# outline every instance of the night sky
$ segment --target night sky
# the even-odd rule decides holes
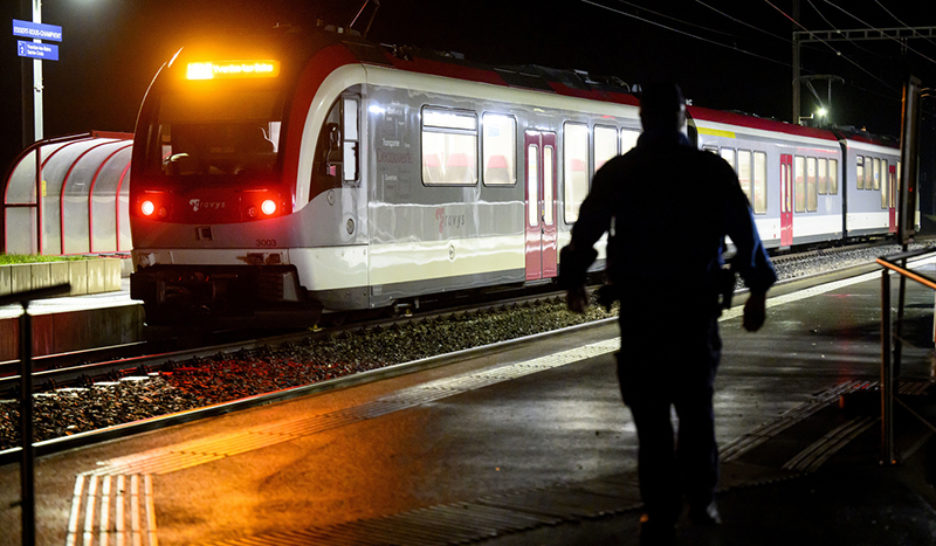
[[[460,52],[473,61],[508,65],[535,64],[614,75],[629,83],[662,79],[681,82],[686,95],[697,105],[752,113],[789,121],[792,112],[791,23],[794,0],[731,2],[720,0],[602,0],[547,2],[527,0],[448,0],[444,2],[383,0],[368,38],[378,41]],[[140,101],[157,68],[184,44],[216,34],[241,35],[283,23],[312,27],[317,18],[347,26],[362,3],[357,0],[44,0],[42,21],[64,27],[59,62],[45,62],[45,137],[92,130],[132,131]],[[834,74],[846,80],[832,88],[833,115],[836,123],[866,128],[873,133],[898,135],[901,85],[909,73],[919,76],[925,85],[936,85],[936,38],[909,40],[906,45],[888,41],[804,45],[802,56],[802,74]],[[799,23],[812,30],[936,25],[936,8],[930,1],[876,0],[800,0]],[[7,42],[0,50],[3,72],[0,109],[4,121],[0,149],[0,163],[4,171],[21,146],[21,66],[10,19],[29,19],[28,1],[3,0]],[[817,106],[809,91],[803,90],[804,116]],[[826,95],[826,82],[816,82],[822,96]]]

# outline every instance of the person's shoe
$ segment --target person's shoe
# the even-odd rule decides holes
[[[640,520],[640,546],[672,546],[675,542],[675,525],[670,522],[664,523],[657,520],[651,520],[647,514],[642,514]]]
[[[715,501],[713,501],[704,506],[690,506],[689,513],[689,518],[692,524],[700,526],[712,526],[721,525],[722,520]]]

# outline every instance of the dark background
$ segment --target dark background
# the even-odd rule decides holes
[[[381,42],[404,44],[462,53],[470,60],[501,65],[536,64],[614,75],[629,83],[664,79],[678,81],[695,105],[746,112],[789,121],[792,114],[792,31],[795,0],[751,0],[744,2],[717,0],[610,0],[545,2],[528,0],[449,0],[445,2],[382,0],[368,38]],[[184,44],[218,34],[239,35],[267,28],[278,22],[311,27],[318,18],[347,27],[363,0],[44,0],[43,22],[64,27],[59,62],[44,62],[44,133],[47,138],[90,130],[132,131],[139,104],[157,68]],[[887,41],[817,44],[802,47],[802,74],[834,74],[846,80],[832,88],[833,121],[883,135],[899,135],[901,88],[909,73],[921,77],[924,86],[936,85],[936,38],[909,40],[904,44]],[[930,1],[877,0],[799,0],[799,22],[812,30],[936,25],[936,7]],[[0,165],[4,172],[22,147],[22,61],[17,57],[10,19],[31,19],[30,1],[5,0],[2,9],[7,30],[0,49],[2,63]],[[817,107],[814,97],[803,88],[802,115],[808,115]],[[372,10],[369,6],[357,28],[363,28]],[[816,82],[820,95],[826,97],[826,82]],[[923,133],[933,135],[933,122],[926,122]],[[933,110],[933,103],[926,99],[924,105]]]

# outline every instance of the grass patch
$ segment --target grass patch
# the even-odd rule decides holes
[[[64,261],[74,261],[88,259],[84,256],[49,256],[33,255],[11,254],[0,254],[0,265],[34,263]]]

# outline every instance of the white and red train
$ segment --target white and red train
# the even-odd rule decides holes
[[[130,202],[135,272],[131,279],[132,297],[143,299],[150,324],[202,316],[249,316],[267,312],[369,309],[416,301],[427,294],[547,282],[557,275],[558,248],[566,242],[593,173],[606,160],[633,147],[639,134],[638,102],[624,87],[591,81],[581,74],[540,68],[502,69],[475,65],[443,55],[420,55],[408,49],[379,46],[344,34],[318,31],[311,34],[284,34],[253,46],[184,49],[162,68],[145,96],[135,135]],[[773,248],[893,232],[898,150],[861,138],[691,106],[689,131],[700,147],[722,155],[735,166],[765,243]]]

